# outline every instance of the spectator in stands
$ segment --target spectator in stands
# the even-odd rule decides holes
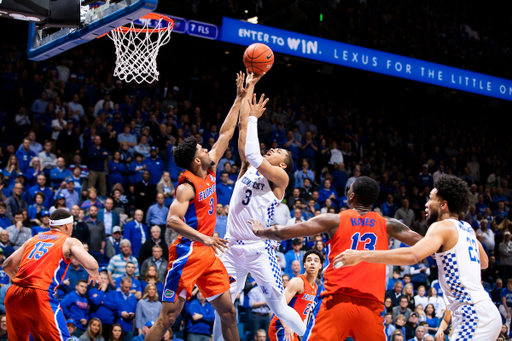
[[[98,288],[94,287],[89,290],[89,303],[90,301],[89,310],[91,319],[96,318],[101,321],[103,332],[103,337],[107,340],[111,332],[117,310],[117,303],[115,300],[117,297],[114,290],[109,287],[109,281],[107,271],[101,271],[99,277]]]
[[[286,274],[290,275],[289,276],[291,280],[292,279],[298,276],[302,273],[301,268],[300,262],[296,260],[293,260],[291,264],[291,272]]]
[[[411,309],[408,308],[409,304],[409,300],[408,300],[407,296],[403,295],[399,298],[399,305],[394,307],[393,310],[393,317],[396,318],[399,314],[404,315],[406,320],[409,320],[409,318],[412,313]]]
[[[122,328],[119,324],[115,323],[116,324],[113,324],[111,333],[108,338],[108,340],[106,337],[106,340],[111,341],[125,341],[124,339],[124,335],[122,329]]]
[[[509,278],[512,278],[512,252],[511,231],[504,231],[503,236],[503,241],[499,244],[500,260],[501,269],[502,269],[501,277],[505,283]]]
[[[15,250],[12,246],[9,245],[9,232],[6,230],[0,229],[0,248],[2,248],[4,255],[6,258],[10,256]],[[0,205],[2,204],[1,202]]]
[[[62,182],[59,189],[56,193],[55,197],[62,195],[65,199],[66,206],[70,212],[72,207],[79,204],[80,193],[75,190],[75,184],[72,178],[67,178],[66,180]]]
[[[219,235],[219,237],[223,239],[226,233],[227,221],[227,217],[224,212],[224,208],[222,204],[218,203],[217,202],[216,212],[217,216],[216,217],[216,223],[215,230]],[[286,213],[287,211],[289,216],[289,211],[286,207]],[[274,221],[276,217],[274,215]]]
[[[139,276],[139,264],[136,258],[131,255],[131,244],[129,240],[123,239],[121,242],[121,254],[113,256],[110,260],[107,269],[108,271],[110,284],[114,287],[116,286],[115,282],[118,278],[123,276],[126,272],[126,266],[127,262],[131,262],[135,264],[135,269],[134,276],[137,280]]]
[[[89,245],[90,249],[89,252],[99,263],[103,263],[104,259],[106,237],[105,228],[103,222],[97,219],[98,212],[98,208],[95,206],[89,206],[89,217],[85,221],[89,229],[91,244]]]
[[[411,339],[414,341],[422,341],[424,340],[423,335],[424,337],[425,330],[424,328],[419,326],[419,322],[417,313],[413,312],[412,312],[406,324],[405,325],[406,332],[405,339],[407,340]],[[416,335],[419,328],[421,328],[423,333],[424,334],[420,334],[421,338],[422,339],[413,340]]]
[[[167,215],[170,209],[164,205],[165,199],[163,193],[158,193],[156,196],[156,203],[149,207],[146,217],[146,222],[148,226],[159,226],[163,232],[165,230],[166,226]]]
[[[142,287],[140,283],[137,279],[134,278],[135,268],[135,264],[132,262],[127,262],[125,268],[125,273],[123,276],[116,279],[116,289],[119,289],[121,285],[122,278],[128,277],[130,278],[132,282],[130,292],[134,294],[137,299],[140,299],[142,295]]]
[[[109,172],[108,177],[108,187],[109,193],[113,187],[115,183],[120,183],[124,186],[126,182],[127,169],[124,163],[121,162],[121,153],[118,151],[114,151],[112,160],[108,162],[108,168]]]
[[[88,210],[91,206],[94,206],[98,208],[98,210],[104,207],[103,203],[97,199],[97,190],[94,188],[90,188],[87,190],[87,194],[88,200],[86,200],[82,203],[81,208]]]
[[[4,168],[3,173],[6,184],[10,186],[12,184],[13,184],[15,179],[21,171],[17,157],[14,155],[10,155],[8,159],[7,166]]]
[[[486,245],[489,251],[491,252],[494,250],[495,246],[495,237],[494,232],[490,229],[488,227],[488,220],[483,218],[480,222],[480,228],[475,232],[477,233],[481,232],[483,238],[482,242]]]
[[[440,320],[436,315],[436,311],[433,305],[429,304],[425,307],[426,321],[428,325],[428,326],[425,327],[428,332],[432,335],[436,335],[438,328],[440,324]]]
[[[356,166],[354,169],[353,176],[348,179],[345,186],[345,193],[349,192],[348,191],[348,190],[353,183],[361,174],[361,170],[359,166]]]
[[[71,318],[78,322],[77,325],[77,329],[73,335],[79,337],[85,332],[89,320],[88,307],[88,303],[87,299],[85,295],[87,291],[87,280],[80,280],[76,283],[75,290],[66,295],[61,302],[61,307],[66,318]]]
[[[0,226],[2,229],[6,229],[7,227],[12,225],[12,221],[11,220],[6,214],[6,205],[4,202],[0,202]]]
[[[224,170],[221,174],[220,178],[220,182],[216,184],[217,198],[217,202],[223,205],[225,205],[229,204],[234,188],[234,184],[230,184],[229,181],[229,173],[225,171]]]
[[[27,210],[29,215],[29,218],[32,220],[38,218],[40,213],[48,209],[43,204],[45,200],[45,195],[40,192],[36,192],[34,196],[34,204],[29,206]]]
[[[208,341],[211,335],[210,331],[213,325],[215,318],[215,312],[209,301],[208,303],[203,295],[200,291],[197,294],[197,299],[191,302],[188,310],[189,318],[187,326],[189,335],[188,339],[192,341]],[[259,319],[253,315],[253,321]],[[258,289],[255,287],[251,292]],[[253,309],[253,314],[255,314],[255,309]],[[268,329],[269,322],[267,326]]]
[[[44,149],[38,155],[41,165],[44,169],[44,175],[49,179],[51,174],[51,170],[57,167],[57,156],[51,152],[52,146],[53,148],[52,141],[48,140],[47,139],[44,143]]]
[[[106,198],[105,201],[104,208],[99,210],[98,211],[98,220],[104,223],[106,237],[113,234],[113,230],[114,226],[120,226],[121,222],[119,214],[113,210],[114,202],[112,198]]]
[[[126,123],[123,127],[123,133],[117,135],[117,139],[119,144],[126,142],[128,145],[131,151],[133,151],[133,149],[137,144],[137,140],[136,136],[130,133],[130,125]]]
[[[413,226],[413,222],[415,221],[415,216],[414,212],[409,206],[409,201],[408,199],[404,199],[403,201],[402,199],[402,207],[395,212],[394,218],[403,221],[405,225],[406,225],[410,228],[414,227]]]
[[[72,237],[77,239],[88,245],[90,245],[90,234],[88,225],[84,222],[82,220],[80,217],[80,208],[77,204],[71,208],[71,209],[70,213],[73,215],[74,219],[74,226],[73,230]]]
[[[165,170],[165,166],[163,160],[158,157],[158,153],[157,148],[153,146],[150,149],[150,157],[146,158],[143,163],[146,165],[146,168],[151,174],[149,183],[156,186],[160,181]]]
[[[405,328],[406,320],[405,316],[400,314],[401,315],[396,316],[394,320],[395,322],[390,328],[391,336],[392,334],[391,340],[393,341],[397,341],[402,340],[400,341],[405,341],[405,336],[406,332]],[[399,335],[403,338],[399,339],[394,336]]]
[[[4,201],[6,205],[6,215],[9,219],[13,220],[13,214],[18,211],[29,208],[27,202],[23,200],[22,195],[24,187],[21,183],[16,183],[13,188],[13,194]]]
[[[167,269],[168,262],[167,259],[169,258],[162,257],[163,253],[163,248],[159,245],[154,245],[152,248],[152,256],[144,260],[141,267],[141,276],[145,276],[147,270],[149,266],[155,266],[157,270],[158,277],[161,282],[165,282],[165,278],[167,273],[166,269]]]
[[[157,185],[157,192],[163,194],[165,200],[164,203],[165,206],[170,207],[171,203],[172,203],[175,191],[174,185],[172,183],[171,178],[169,172],[164,172],[162,176],[162,177]],[[217,185],[217,191],[218,189],[218,183]]]
[[[319,191],[319,197],[318,202],[321,206],[325,203],[326,199],[331,199],[332,202],[334,207],[338,207],[339,205],[339,199],[336,191],[332,188],[331,187],[331,181],[327,179],[327,180],[324,181],[324,188]]]
[[[139,335],[133,338],[132,341],[142,341],[146,338],[145,337],[151,328],[154,324],[154,322],[153,320],[149,320],[141,327],[143,328],[137,328],[139,331]],[[140,300],[137,306],[138,307],[140,303]],[[136,315],[137,317],[137,312]]]
[[[119,226],[115,226],[112,230],[112,235],[108,237],[105,243],[105,256],[106,256],[108,260],[116,255],[120,254],[121,252],[121,239],[122,235],[121,233],[121,229]]]
[[[141,181],[143,177],[143,174],[146,169],[146,165],[142,163],[143,159],[142,155],[139,153],[135,153],[134,157],[134,161],[132,162],[128,168],[129,177],[128,179],[128,183],[133,184],[135,184]]]
[[[49,211],[45,210],[43,210],[40,215],[40,225],[33,226],[32,229],[32,235],[34,236],[40,233],[49,232],[50,230],[50,218],[49,220],[50,215]],[[38,219],[37,221],[36,219],[34,223],[38,223]]]
[[[163,282],[165,282],[165,273],[164,275],[163,273],[164,281],[160,281],[159,277],[159,273],[156,265],[150,265],[145,268],[145,273],[142,280],[141,281],[142,290],[144,291],[147,285],[152,284],[156,285],[158,297],[161,297],[163,292]]]
[[[96,318],[91,318],[88,325],[87,330],[80,336],[79,341],[105,341],[102,335],[103,335],[102,329],[102,325],[100,320]]]
[[[37,176],[37,184],[32,187],[29,188],[29,195],[30,203],[31,205],[34,201],[34,197],[37,192],[40,192],[44,194],[44,198],[45,198],[42,204],[42,205],[47,208],[52,207],[54,194],[51,188],[47,187],[46,186],[46,176],[41,174]]]
[[[100,195],[105,196],[107,188],[106,187],[105,161],[108,156],[107,150],[103,147],[101,147],[101,137],[98,135],[94,136],[93,145],[89,147],[88,151],[89,161],[89,188],[94,188],[98,182]]]
[[[59,188],[61,185],[65,180],[67,178],[71,176],[71,171],[68,170],[65,166],[66,166],[64,158],[60,157],[57,160],[57,167],[52,169],[50,173],[51,186],[54,188]]]
[[[124,238],[130,241],[132,250],[134,256],[138,257],[140,250],[142,246],[146,241],[148,236],[148,230],[147,226],[142,223],[143,219],[143,211],[139,209],[134,212],[134,220],[126,224],[124,228],[123,234]]]
[[[147,170],[145,170],[142,177],[141,181],[135,184],[134,190],[135,202],[135,206],[143,211],[147,211],[153,202],[153,198],[156,198],[156,185],[150,184],[151,173]]]
[[[145,289],[141,300],[137,303],[136,314],[135,313],[136,319],[135,323],[139,333],[145,335],[147,331],[144,334],[143,327],[151,327],[147,325],[148,323],[152,325],[154,320],[155,322],[158,317],[161,309],[162,304],[159,300],[158,292],[156,286],[153,284],[148,284]]]
[[[36,153],[30,149],[31,143],[30,139],[28,137],[23,139],[22,148],[18,149],[15,155],[18,159],[19,169],[20,167],[21,173],[22,172],[26,174],[29,169],[30,165],[30,163],[34,157],[38,157]]]
[[[120,291],[116,291],[117,296],[115,300],[118,304],[117,315],[117,319],[116,323],[120,324],[122,328],[125,340],[130,341],[132,340],[133,332],[133,322],[135,315],[137,304],[137,300],[134,295],[134,294],[130,292],[132,284],[132,279],[129,277],[124,277],[121,281]]]
[[[392,194],[388,194],[387,197],[386,202],[385,202],[380,206],[383,216],[391,217],[395,217],[395,214],[398,209],[397,205],[394,202],[394,198]]]
[[[292,249],[285,254],[286,264],[285,273],[289,275],[293,273],[292,268],[292,262],[295,260],[299,261],[301,265],[300,274],[304,269],[303,270],[302,260],[304,255],[304,251],[301,250],[302,246],[302,242],[301,239],[297,238],[293,240],[292,245]]]
[[[386,297],[390,297],[392,301],[392,306],[394,307],[399,305],[399,300],[402,295],[403,285],[404,284],[400,281],[396,281],[394,285],[392,290],[388,290],[386,293]]]
[[[32,237],[32,226],[24,226],[23,212],[21,210],[14,213],[13,225],[9,226],[6,230],[9,234],[9,242],[14,248],[16,250],[24,244],[28,240]]]
[[[313,171],[309,168],[310,164],[308,160],[304,159],[303,158],[302,164],[302,168],[301,170],[296,172],[295,175],[295,183],[294,188],[298,188],[302,187],[304,179],[308,178],[311,182],[314,182],[314,175]]]
[[[161,237],[161,228],[158,226],[153,226],[150,231],[151,235],[142,246],[139,252],[138,259],[139,263],[142,264],[149,258],[150,258],[153,253],[154,246],[159,246],[163,252],[163,257],[165,260],[168,259],[168,247],[166,242]],[[164,278],[161,279],[163,282]]]
[[[139,142],[134,148],[134,152],[139,154],[145,159],[150,157],[150,149],[151,147],[148,142],[148,136],[146,135],[142,135]]]

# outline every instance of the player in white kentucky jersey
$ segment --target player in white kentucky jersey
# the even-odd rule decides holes
[[[221,259],[230,277],[232,301],[244,287],[247,275],[250,272],[265,296],[267,304],[273,312],[293,330],[297,335],[302,336],[305,331],[305,326],[299,314],[287,304],[282,283],[280,267],[277,262],[274,251],[273,242],[255,236],[248,221],[254,218],[267,222],[267,226],[272,222],[275,208],[280,204],[289,181],[288,172],[293,169],[293,161],[289,152],[283,149],[272,149],[265,155],[261,157],[257,131],[257,119],[263,114],[268,99],[264,101],[264,94],[257,103],[256,95],[253,95],[253,104],[249,101],[242,106],[239,125],[240,129],[239,142],[240,156],[242,160],[241,171],[231,198],[225,239],[229,240],[230,249],[225,252]],[[248,97],[254,90],[255,80],[259,79],[261,75],[249,75],[248,80]],[[216,316],[213,341],[223,340],[219,327],[220,318]]]
[[[349,266],[357,264],[361,261],[399,265],[412,265],[434,253],[439,270],[439,279],[447,305],[447,309],[453,313],[454,332],[450,340],[496,340],[501,330],[501,317],[498,310],[481,284],[481,270],[488,267],[488,258],[481,244],[477,239],[473,229],[468,223],[458,220],[459,214],[468,210],[470,201],[470,192],[465,182],[459,178],[443,174],[436,182],[426,205],[427,221],[430,225],[425,237],[411,248],[401,248],[389,251],[358,251],[348,250],[337,256],[334,260],[335,266]]]

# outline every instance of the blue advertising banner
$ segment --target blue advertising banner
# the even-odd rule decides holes
[[[426,83],[439,86],[512,101],[512,81],[487,75],[416,59],[329,40],[237,20],[224,17],[220,41],[248,46],[253,43],[263,43],[267,45],[276,53],[281,53],[314,60],[383,74]]]

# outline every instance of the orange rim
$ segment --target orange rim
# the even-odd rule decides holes
[[[150,13],[140,18],[141,19],[147,19],[160,20],[160,19],[164,20],[168,22],[168,26],[166,27],[161,28],[157,29],[156,28],[152,29],[142,29],[130,28],[123,26],[114,29],[115,31],[123,33],[133,32],[142,33],[154,33],[167,30],[172,30],[174,25],[174,21],[170,18],[166,16],[154,13]]]

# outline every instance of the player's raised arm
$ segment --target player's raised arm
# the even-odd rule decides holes
[[[176,188],[176,198],[171,205],[167,219],[167,227],[173,230],[180,235],[189,239],[201,242],[205,245],[211,247],[216,251],[217,248],[222,251],[227,247],[227,241],[218,237],[213,237],[207,236],[199,232],[185,223],[183,220],[189,206],[190,201],[194,199],[195,195],[194,187],[187,183],[183,183]]]
[[[373,263],[400,265],[410,265],[415,264],[438,251],[448,239],[450,233],[453,233],[452,223],[439,222],[430,226],[425,237],[418,242],[414,246],[407,248],[401,248],[385,251],[363,251],[347,250],[335,257],[334,261],[335,267],[338,262],[342,263],[338,266],[352,266],[357,264],[362,261]]]
[[[240,112],[238,127],[239,125],[239,131],[238,148],[241,161],[241,167],[239,175],[239,179],[243,175],[250,165],[247,161],[245,153],[245,148],[247,132],[247,128],[249,113],[249,105],[246,101],[242,101]],[[261,78],[265,73],[257,74],[251,73],[247,70],[248,74],[246,84],[246,93],[245,98],[252,98],[253,96],[255,85]]]
[[[261,156],[257,128],[257,124],[258,120],[262,115],[265,110],[265,106],[270,99],[265,99],[264,93],[261,95],[259,101],[256,99],[256,95],[254,93],[251,104],[251,98],[247,98],[247,102],[249,106],[249,116],[247,132],[247,139],[245,147],[245,152],[248,162],[260,172],[263,176],[276,185],[283,184],[288,184],[289,178],[284,168],[272,166],[270,163]],[[283,152],[281,149],[277,150],[272,149],[269,153],[279,153]],[[286,168],[286,164],[282,165]]]
[[[90,275],[89,282],[93,281],[93,284],[98,281],[99,273],[98,274],[99,266],[96,260],[83,248],[83,244],[76,238],[67,238],[65,247],[69,250],[68,258],[74,257],[84,268]]]
[[[278,240],[279,241],[301,237],[312,236],[326,232],[330,233],[331,237],[335,234],[340,223],[340,219],[338,214],[322,214],[311,219],[305,222],[302,222],[298,224],[288,226],[276,225],[267,228],[258,220],[254,219],[248,222],[252,225],[253,233],[257,236],[268,239]]]
[[[396,219],[392,218],[386,218],[386,224],[388,239],[394,238],[409,246],[413,246],[423,238],[421,235],[413,231],[407,226]]]
[[[242,102],[245,97],[246,93],[246,89],[244,87],[244,82],[245,74],[241,72],[237,74],[236,85],[237,83],[237,95],[235,100],[219,131],[219,137],[217,141],[213,146],[210,152],[209,151],[210,158],[215,165],[217,164],[220,159],[223,155],[232,137],[235,130],[239,112]]]
[[[16,276],[16,273],[19,266],[20,266],[25,247],[28,241],[27,241],[18,249],[13,253],[3,262],[2,267],[3,271],[11,278],[12,281]]]

